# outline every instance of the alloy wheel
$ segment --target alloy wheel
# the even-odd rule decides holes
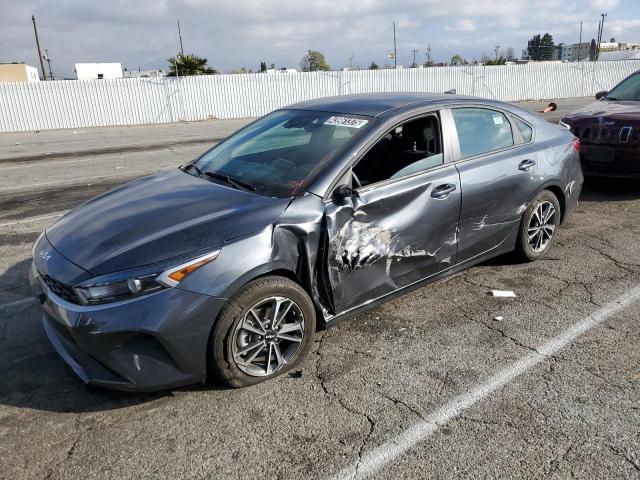
[[[264,299],[252,306],[244,315],[235,328],[232,346],[232,352],[234,360],[241,371],[250,376],[268,376],[283,368],[294,358],[302,343],[304,335],[304,319],[301,308],[292,300],[286,297],[278,296],[273,296]]]
[[[556,225],[555,220],[556,210],[553,204],[548,201],[542,201],[536,208],[530,220],[528,228],[528,242],[530,247],[534,252],[539,253],[545,250],[550,243],[555,231]]]

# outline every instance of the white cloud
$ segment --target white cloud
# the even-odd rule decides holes
[[[175,54],[178,48],[176,20],[180,18],[185,51],[207,57],[211,65],[222,71],[244,66],[256,69],[261,61],[282,66],[296,67],[307,48],[322,50],[331,66],[339,68],[346,65],[351,54],[355,65],[367,65],[372,61],[382,64],[387,62],[387,53],[393,49],[392,21],[397,21],[398,63],[411,63],[413,49],[420,49],[420,58],[424,59],[427,45],[432,45],[432,59],[445,60],[455,53],[471,58],[477,58],[497,45],[519,52],[534,34],[551,32],[556,42],[577,42],[580,21],[584,21],[584,38],[594,38],[600,12],[608,11],[604,38],[613,36],[620,40],[640,41],[640,29],[634,18],[640,18],[640,0],[504,0],[364,0],[357,2],[332,0],[0,0],[5,3],[0,31],[1,61],[23,61],[37,65],[30,15],[34,13],[37,17],[41,44],[50,52],[55,70],[71,77],[74,62],[83,61],[119,61],[130,68],[166,67],[166,58]]]
[[[476,30],[476,26],[474,21],[470,19],[466,18],[465,19],[461,19],[456,22],[453,26],[447,25],[446,29],[451,31],[468,32],[472,32]]]
[[[605,35],[605,37],[613,36],[617,38],[617,40],[621,41],[640,42],[640,19],[628,19],[626,20],[614,20],[608,23],[605,22],[605,33],[607,33],[607,29],[612,35]]]

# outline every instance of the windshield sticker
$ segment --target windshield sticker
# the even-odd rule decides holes
[[[368,120],[350,117],[333,116],[323,123],[326,125],[341,126],[351,128],[360,128],[367,124]]]
[[[494,124],[497,125],[502,125],[503,123],[503,117],[500,115],[494,115],[493,118]]]

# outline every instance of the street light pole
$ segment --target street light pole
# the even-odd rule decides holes
[[[184,53],[182,39],[181,34],[180,23],[178,19],[177,22],[178,28],[180,47],[180,52],[181,56],[184,56]]]
[[[395,20],[393,23],[394,47],[394,67],[397,67],[397,56],[396,35],[396,31]]]
[[[49,50],[45,49],[45,53],[44,58],[47,62],[49,70],[49,76],[50,80],[54,80],[54,78],[51,67],[51,60],[49,56],[48,51]]]
[[[42,73],[42,77],[46,82],[46,73],[40,46],[36,23],[34,15],[32,15],[32,20],[34,29],[39,61],[40,59],[40,64]]]
[[[581,54],[582,36],[583,24],[581,20],[580,24],[580,28],[579,41],[578,48],[577,61],[579,62],[581,58]]]

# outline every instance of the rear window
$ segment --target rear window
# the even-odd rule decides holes
[[[481,108],[455,108],[452,112],[458,135],[461,157],[465,158],[513,146],[514,142],[511,126],[505,115],[498,111]]]

